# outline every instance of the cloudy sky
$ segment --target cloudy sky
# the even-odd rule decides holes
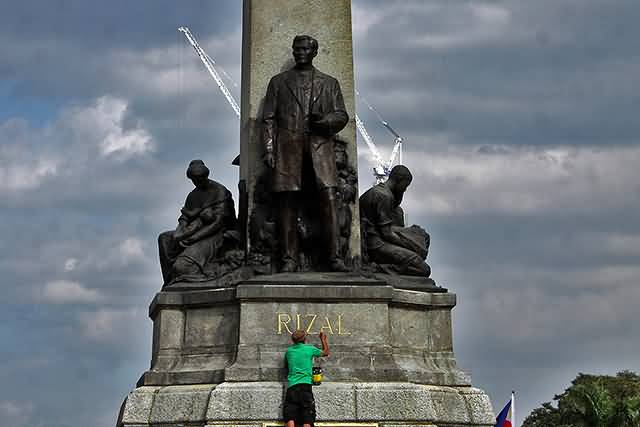
[[[404,202],[411,222],[424,225],[432,235],[431,263],[435,280],[458,294],[459,303],[454,312],[455,347],[459,363],[490,396],[498,410],[514,388],[518,391],[518,411],[521,416],[562,390],[578,372],[612,374],[623,369],[640,370],[639,306],[640,302],[640,121],[635,117],[640,109],[640,4],[636,0],[428,1],[353,0],[353,24],[357,88],[406,139],[404,159],[416,177]],[[238,151],[238,126],[234,115],[176,27],[188,24],[208,52],[236,81],[240,81],[241,1],[131,1],[21,0],[0,3],[0,254],[2,289],[0,317],[0,427],[113,427],[119,405],[150,361],[151,327],[146,308],[161,284],[155,241],[158,232],[175,226],[178,210],[190,186],[183,174],[189,159],[202,158],[212,167],[215,178],[235,190],[238,171],[228,163]],[[358,111],[383,151],[389,152],[391,138],[361,103]],[[371,182],[369,156],[361,145],[359,154],[361,191]]]

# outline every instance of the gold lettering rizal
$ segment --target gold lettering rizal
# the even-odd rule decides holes
[[[317,334],[321,331],[328,335],[352,335],[346,329],[345,324],[345,320],[342,313],[335,315],[322,316],[312,313],[298,313],[276,312],[276,331],[278,335],[285,334],[290,334],[297,329],[303,329],[309,334]]]

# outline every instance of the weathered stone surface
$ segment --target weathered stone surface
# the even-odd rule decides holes
[[[283,383],[277,382],[246,382],[242,383],[223,383],[212,391],[206,416],[209,421],[220,421],[241,419],[242,420],[280,420],[282,416],[282,402],[284,398],[285,387]]]
[[[458,393],[456,389],[452,388],[432,386],[422,386],[426,396],[428,395],[436,414],[434,419],[442,423],[453,424],[453,423],[466,424],[470,424],[470,415],[466,406],[464,396]]]
[[[149,313],[154,321],[154,338],[152,368],[143,375],[137,385],[168,385],[210,383],[216,383],[224,381],[224,368],[231,364],[235,356],[239,321],[239,307],[235,300],[235,289],[218,289],[201,291],[169,292],[164,291],[156,294]]]
[[[168,309],[161,312],[156,320],[158,325],[159,335],[158,348],[159,350],[170,349],[178,349],[182,347],[184,324],[184,312],[179,309]]]
[[[428,338],[430,334],[427,312],[423,308],[403,307],[392,306],[389,310],[389,314],[391,334],[391,343],[393,347],[400,347],[425,350],[428,349]]]
[[[442,293],[447,292],[447,289],[436,285],[434,279],[417,276],[412,276],[389,274],[377,273],[373,276],[393,286],[394,288],[410,290],[414,290],[422,292],[435,293]]]
[[[267,275],[240,285],[236,289],[160,292],[154,300],[151,312],[154,320],[154,353],[151,370],[144,374],[138,385],[168,385],[218,383],[225,381],[283,381],[286,375],[283,355],[290,342],[290,333],[297,328],[307,329],[312,336],[321,330],[330,337],[332,355],[325,363],[327,381],[407,381],[415,383],[456,386],[470,385],[470,380],[457,368],[452,350],[451,311],[455,303],[455,295],[394,289],[377,281],[352,274],[327,273],[299,274]],[[310,343],[320,344],[311,336]]]
[[[480,427],[493,425],[494,417],[488,397],[482,390],[470,387],[452,387],[428,386],[405,383],[388,383],[326,382],[313,388],[317,407],[317,419],[319,423],[342,422],[372,422],[389,427],[415,425],[427,427],[434,425]],[[132,392],[125,402],[121,424],[127,427],[154,425],[177,424],[220,426],[237,425],[243,427],[251,427],[265,423],[281,422],[282,416],[282,406],[287,383],[259,381],[261,382],[224,383],[219,385],[191,385],[163,387],[143,387]]]
[[[157,293],[150,305],[149,311],[149,315],[153,320],[156,311],[160,308],[182,308],[190,306],[200,305],[211,306],[227,302],[234,302],[236,292],[235,288],[224,288],[222,289],[211,289],[196,291],[164,291]]]
[[[324,362],[327,369],[327,378],[333,381],[402,379],[404,375],[402,368],[397,366],[393,361],[389,344],[389,326],[386,302],[341,303],[253,301],[245,300],[241,304],[240,335],[238,343],[238,356],[234,364],[225,370],[226,381],[250,381],[254,379],[273,381],[281,381],[285,379],[283,354],[290,343],[290,333],[297,328],[305,329],[313,335],[317,335],[321,329],[330,337],[332,353],[330,358]],[[319,343],[311,338],[309,343]]]
[[[460,389],[460,393],[464,396],[470,417],[471,424],[483,425],[486,424],[490,425],[494,423],[495,418],[490,400],[487,394],[480,389],[473,387]]]
[[[205,427],[263,427],[262,423],[258,422],[253,422],[255,423],[248,422],[235,421],[231,422],[210,422],[205,425]]]
[[[405,383],[364,383],[355,385],[357,415],[358,419],[367,420],[391,420],[424,421],[436,420],[436,411],[427,395],[416,385]]]
[[[217,307],[195,308],[186,312],[186,320],[184,342],[185,348],[198,348],[210,346],[224,346],[233,343],[237,340],[237,336],[239,317],[239,308],[235,305],[224,305]]]
[[[249,285],[253,284],[260,285],[280,285],[283,283],[294,285],[324,285],[333,283],[347,286],[385,286],[389,284],[383,280],[363,276],[356,273],[318,272],[305,272],[303,273],[279,273],[268,275],[257,276],[244,282],[244,284]]]
[[[453,343],[451,317],[451,309],[435,309],[427,311],[427,317],[428,327],[430,331],[430,351],[440,352],[444,351],[451,352],[453,351]]]
[[[167,307],[169,308],[157,312],[154,318],[152,356],[151,365],[153,369],[165,370],[173,367],[179,362],[179,358],[182,348],[184,336],[184,330],[185,314],[181,309],[174,307]]]
[[[399,304],[435,307],[440,306],[443,308],[453,308],[456,304],[456,295],[452,293],[430,293],[410,290],[398,289],[394,289],[393,293],[392,302]]]
[[[210,384],[217,384],[224,381],[224,370],[219,370],[202,369],[196,371],[180,370],[156,371],[152,370],[145,372],[137,382],[137,386],[170,385]]]
[[[314,396],[316,401],[317,420],[330,420],[353,421],[357,420],[356,416],[355,397],[355,385],[352,383],[323,382],[321,385],[313,387]]]
[[[121,414],[121,422],[127,425],[141,424],[146,425],[149,423],[154,396],[161,387],[140,387],[131,392],[127,397]]]
[[[150,417],[150,423],[154,424],[163,423],[200,423],[204,424],[206,420],[206,411],[209,403],[209,399],[211,392],[215,387],[215,385],[192,385],[188,386],[172,386],[164,387],[156,393]]]
[[[327,281],[315,280],[305,280],[298,277],[303,275],[293,275],[289,278],[283,277],[277,282],[264,283],[263,280],[251,280],[239,285],[236,294],[238,299],[290,301],[289,300],[309,301],[313,300],[330,301],[361,300],[391,300],[393,295],[393,288],[381,282],[376,281],[365,282],[354,282],[353,278],[348,275],[334,275]],[[278,274],[273,276],[282,276]]]
[[[396,423],[381,422],[380,424],[379,422],[379,427],[406,427],[409,425],[413,427],[439,427],[435,425],[430,423],[423,423],[413,422],[409,424],[405,423],[406,424]]]

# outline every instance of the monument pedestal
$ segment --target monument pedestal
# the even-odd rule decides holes
[[[488,398],[483,391],[472,387],[451,387],[391,382],[358,383],[350,382],[327,382],[314,388],[318,426],[388,427],[405,426],[443,427],[482,426],[493,426],[495,421]],[[123,407],[118,425],[139,427],[146,426],[238,426],[257,427],[282,426],[282,405],[286,385],[281,382],[226,382],[218,385],[144,386],[130,393]]]
[[[451,311],[456,301],[455,295],[447,292],[424,292],[395,288],[381,280],[340,273],[309,273],[263,276],[243,282],[235,288],[188,291],[163,291],[157,294],[150,307],[150,316],[154,323],[152,364],[123,405],[118,426],[187,425],[191,426],[240,425],[262,426],[281,422],[286,376],[284,353],[290,344],[290,331],[305,328],[311,335],[307,342],[320,345],[317,335],[321,330],[328,335],[331,357],[316,360],[324,369],[323,385],[314,387],[319,421],[332,425],[350,423],[381,425],[491,426],[494,422],[491,405],[484,391],[471,387],[470,377],[457,368],[452,346]]]

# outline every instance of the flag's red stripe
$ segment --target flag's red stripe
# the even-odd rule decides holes
[[[512,427],[512,425],[510,420],[505,420],[502,425],[502,427]]]

